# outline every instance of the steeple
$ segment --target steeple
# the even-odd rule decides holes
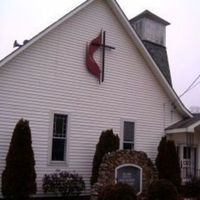
[[[168,60],[166,46],[166,26],[170,23],[166,21],[147,10],[146,10],[129,21],[131,22],[130,23],[142,41],[148,51],[161,71],[168,82],[172,87],[171,77]]]

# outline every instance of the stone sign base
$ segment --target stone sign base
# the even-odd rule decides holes
[[[158,179],[157,171],[152,162],[147,156],[146,154],[147,153],[130,150],[117,150],[119,151],[109,153],[105,155],[100,166],[99,173],[98,181],[97,183],[93,185],[91,192],[91,200],[97,200],[98,195],[101,189],[105,186],[109,184],[115,184],[117,181],[117,174],[116,169],[119,169],[120,167],[127,166],[135,166],[141,169],[141,178],[138,180],[141,181],[141,190],[138,194],[138,199],[144,199],[147,194],[149,185],[154,181]]]

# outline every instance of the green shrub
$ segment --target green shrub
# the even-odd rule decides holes
[[[137,197],[133,188],[133,187],[130,186],[130,185],[123,183],[117,183],[115,186],[115,194],[116,200],[136,200],[137,198]]]
[[[193,179],[189,182],[188,182],[184,185],[182,187],[181,193],[182,193],[184,197],[189,198],[191,198],[200,197],[200,179]]]
[[[5,198],[10,199],[28,199],[30,194],[34,194],[36,191],[36,175],[34,167],[35,163],[34,158],[34,154],[32,149],[31,132],[28,121],[26,120],[20,119],[16,125],[13,133],[8,153],[6,159],[6,165],[5,169],[2,174],[2,193]]]
[[[158,171],[159,175],[159,179],[166,179],[172,182],[177,188],[179,191],[181,184],[181,173],[179,161],[179,158],[177,154],[176,149],[174,142],[166,139],[166,137],[162,137],[161,141],[158,148],[158,154],[156,158],[156,164]]]
[[[115,200],[115,195],[114,197],[115,193],[114,191],[115,189],[114,185],[110,184],[108,185],[107,185],[103,188],[102,189],[100,193],[99,192],[98,200]]]
[[[81,193],[85,188],[85,184],[82,177],[79,174],[75,173],[70,173],[66,171],[62,171],[58,173],[46,174],[44,175],[43,182],[43,190],[45,193],[50,192],[50,193],[54,193],[57,195],[61,195],[64,197],[75,196],[79,196]]]
[[[108,185],[103,188],[99,195],[98,200],[137,200],[137,197],[133,188],[129,185],[125,183],[118,183],[114,185]]]
[[[98,177],[98,173],[100,165],[102,161],[103,156],[107,153],[110,152],[115,151],[119,149],[119,137],[116,135],[114,135],[112,130],[106,130],[108,131],[103,131],[99,139],[99,141],[97,145],[96,146],[96,151],[94,156],[93,161],[92,175],[90,180],[92,185],[97,182]]]
[[[163,179],[156,181],[152,183],[149,187],[148,194],[148,200],[177,200],[178,193],[177,192],[176,188],[170,181]]]

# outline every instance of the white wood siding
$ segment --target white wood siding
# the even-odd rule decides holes
[[[57,169],[75,170],[83,176],[89,189],[89,179],[91,172],[92,161],[97,141],[102,130],[110,129],[112,128],[115,134],[120,134],[120,120],[123,118],[135,119],[136,126],[135,141],[135,146],[136,150],[146,151],[153,160],[157,152],[157,146],[162,135],[164,135],[164,128],[180,119],[179,114],[175,113],[172,118],[171,111],[171,103],[159,83],[151,72],[131,40],[107,5],[101,1],[96,1],[46,35],[0,69],[0,132],[1,136],[0,143],[0,175],[5,165],[5,157],[7,153],[12,133],[16,123],[22,117],[30,121],[30,125],[32,132],[33,147],[35,155],[38,186],[38,195],[42,192],[41,188],[42,180],[44,174],[53,172]],[[69,133],[67,166],[59,166],[49,165],[48,155],[51,118],[50,112],[55,110],[64,113],[70,113],[70,128]],[[90,41],[97,36],[102,28],[106,31],[106,41],[108,45],[116,46],[115,50],[106,50],[105,81],[101,84],[88,72],[85,66],[85,55],[86,43]]]

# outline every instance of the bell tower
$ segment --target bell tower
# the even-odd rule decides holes
[[[172,86],[171,77],[168,60],[166,46],[166,26],[170,24],[170,23],[166,21],[147,10],[145,10],[145,11],[135,17],[129,21],[131,25],[135,30],[138,35],[146,48],[159,68],[170,85]]]

